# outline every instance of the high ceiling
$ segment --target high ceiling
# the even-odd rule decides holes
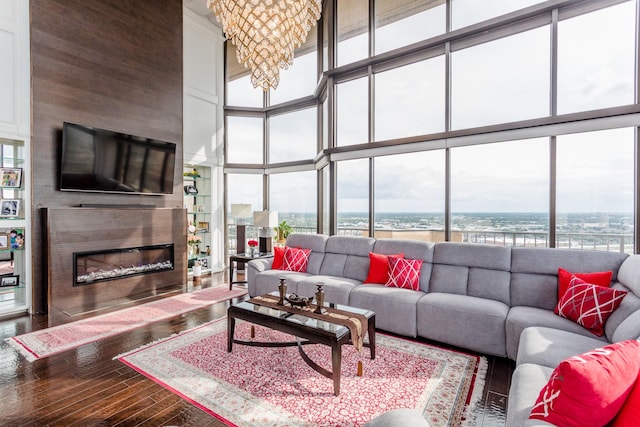
[[[217,26],[220,27],[211,9],[207,8],[207,0],[183,0],[183,5],[197,14],[204,17]]]

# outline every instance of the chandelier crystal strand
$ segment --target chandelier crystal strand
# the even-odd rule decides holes
[[[217,19],[221,24],[226,36],[236,47],[238,62],[250,70],[253,87],[260,87],[265,91],[278,86],[281,68],[286,69],[293,64],[294,51],[304,43],[310,29],[315,25],[321,14],[321,0],[208,0],[207,6],[212,9]]]

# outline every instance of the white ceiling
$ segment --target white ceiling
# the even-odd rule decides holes
[[[207,7],[207,0],[183,0],[183,5],[195,13],[206,18],[215,25],[220,28],[220,26],[216,19],[214,14],[213,14],[212,10]]]

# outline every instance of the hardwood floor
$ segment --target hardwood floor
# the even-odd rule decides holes
[[[119,354],[225,315],[229,302],[225,302],[158,322],[59,354],[29,363],[3,340],[0,343],[0,425],[5,426],[224,426],[220,422],[174,394],[113,359]],[[489,365],[482,402],[476,409],[478,427],[504,426],[508,390],[514,362],[500,358],[488,357]],[[0,338],[5,338],[48,327],[46,316],[24,316],[0,321]],[[186,285],[185,290],[190,291],[204,287],[223,285],[226,275],[220,273],[203,279],[200,286]]]

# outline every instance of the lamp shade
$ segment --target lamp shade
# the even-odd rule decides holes
[[[253,222],[255,227],[262,227],[269,228],[274,227],[278,225],[278,211],[270,211],[255,211],[253,214]]]
[[[231,204],[231,216],[235,218],[247,218],[251,217],[252,213],[252,205],[250,204]]]

